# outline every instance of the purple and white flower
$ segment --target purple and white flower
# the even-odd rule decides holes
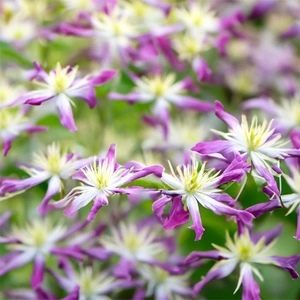
[[[32,223],[28,224],[23,228],[13,228],[11,235],[7,237],[1,237],[0,240],[1,243],[9,244],[9,248],[14,250],[2,258],[3,262],[0,267],[0,276],[1,276],[28,263],[33,262],[34,264],[31,280],[31,284],[33,288],[37,288],[43,282],[45,263],[45,259],[50,255],[65,255],[73,257],[76,259],[82,259],[82,254],[71,247],[63,248],[58,247],[57,243],[67,237],[66,235],[67,231],[65,227],[59,224],[54,227],[48,219],[43,221],[36,219],[32,221]]]
[[[243,104],[243,108],[248,109],[258,109],[263,111],[267,113],[270,117],[275,118],[276,126],[276,130],[281,132],[286,133],[295,128],[300,128],[300,95],[296,95],[291,99],[283,99],[278,103],[271,99],[267,97],[262,97],[251,99],[247,101]]]
[[[194,87],[190,78],[177,82],[174,74],[168,74],[167,76],[157,75],[150,77],[135,78],[136,87],[132,93],[125,95],[114,92],[109,94],[109,98],[113,100],[124,100],[132,104],[137,102],[144,103],[154,102],[152,109],[154,115],[159,119],[163,126],[166,136],[168,131],[169,113],[171,103],[178,108],[204,112],[208,112],[213,110],[213,105],[207,101],[203,101],[193,97],[184,95],[184,92]]]
[[[68,294],[64,299],[69,300],[73,299],[80,300],[97,299],[102,300],[108,299],[107,294],[116,290],[119,288],[129,288],[136,285],[136,281],[129,282],[125,280],[117,279],[110,275],[105,271],[96,272],[95,268],[87,267],[81,268],[79,272],[76,272],[70,262],[67,259],[63,258],[60,261],[60,269],[64,270],[65,276],[59,273],[54,271],[53,269],[49,269],[48,271],[58,283]]]
[[[161,299],[176,299],[181,300],[191,297],[193,292],[189,285],[189,281],[190,273],[182,274],[171,274],[166,270],[159,267],[144,264],[139,267],[139,272],[143,280],[145,280],[147,284],[147,289],[145,292],[145,297],[149,297],[154,296],[154,299],[158,300]],[[136,293],[136,297],[133,297],[134,300],[138,300],[140,295],[141,294]]]
[[[272,124],[272,120],[269,124],[266,120],[260,124],[257,119],[257,116],[254,116],[249,126],[247,117],[243,114],[241,124],[236,118],[225,111],[223,105],[218,101],[216,101],[216,115],[229,126],[229,131],[226,133],[214,130],[212,131],[224,137],[224,140],[218,140],[207,142],[201,142],[195,145],[192,149],[207,158],[216,159],[217,156],[224,160],[234,156],[235,154],[239,154],[246,159],[252,165],[252,169],[269,184],[272,185],[271,189],[273,189],[274,195],[280,195],[274,179],[272,175],[275,175],[281,172],[279,166],[280,161],[291,156],[299,156],[300,154],[299,150],[287,148],[283,148],[289,141],[282,141],[280,133],[275,133],[275,129]]]
[[[18,136],[23,132],[31,133],[40,132],[47,130],[47,127],[41,126],[37,126],[32,123],[28,117],[26,117],[25,112],[19,109],[5,107],[7,108],[0,108],[0,140],[2,143],[2,152],[5,157],[11,148],[12,143],[16,138]]]
[[[67,206],[70,202],[70,205],[65,209],[64,214],[70,216],[76,213],[80,209],[92,201],[93,201],[93,206],[87,218],[89,221],[93,220],[101,207],[108,204],[109,198],[115,194],[121,193],[122,194],[130,194],[130,188],[123,188],[124,185],[142,177],[152,174],[154,174],[161,177],[162,167],[158,165],[143,168],[136,172],[131,171],[134,168],[127,168],[116,163],[115,145],[113,143],[104,158],[95,158],[93,163],[79,170],[72,178],[81,181],[82,185],[74,188],[67,194],[65,198],[51,205],[58,208]]]
[[[224,214],[233,216],[245,223],[250,223],[254,216],[248,212],[234,208],[234,200],[220,188],[221,185],[233,181],[240,181],[249,166],[241,158],[236,158],[223,173],[217,172],[213,169],[207,171],[205,163],[200,166],[200,162],[195,159],[188,165],[180,165],[176,167],[177,175],[170,164],[171,175],[167,173],[163,173],[161,179],[169,187],[173,190],[162,190],[164,196],[153,203],[153,211],[164,224],[164,229],[171,229],[188,221],[188,211],[192,217],[193,224],[190,228],[194,230],[196,234],[196,240],[201,239],[205,229],[203,228],[200,216],[199,208],[199,204],[204,207],[211,210],[217,214]],[[165,206],[172,201],[172,207],[169,215],[165,220],[163,213]]]
[[[71,105],[74,105],[72,98],[79,98],[87,102],[90,108],[94,108],[97,103],[94,87],[102,84],[112,79],[117,72],[113,70],[107,70],[103,71],[96,77],[85,76],[84,78],[76,78],[78,67],[72,68],[68,66],[64,68],[62,68],[59,62],[55,69],[48,74],[35,62],[35,67],[37,71],[35,75],[35,83],[42,88],[41,89],[27,93],[16,100],[10,105],[21,104],[40,105],[47,101],[51,101],[48,108],[50,112],[58,110],[60,117],[61,124],[72,132],[78,131],[74,121]]]
[[[252,299],[259,300],[260,289],[254,278],[255,274],[262,282],[263,278],[256,266],[258,264],[271,264],[276,266],[289,272],[293,279],[300,277],[296,270],[297,265],[300,260],[300,253],[289,257],[271,256],[271,248],[273,247],[274,243],[273,239],[280,234],[280,228],[278,227],[273,230],[256,235],[250,235],[247,228],[239,237],[236,233],[233,240],[227,233],[226,242],[226,248],[215,245],[213,245],[217,250],[204,252],[194,252],[189,255],[186,260],[186,264],[191,265],[196,262],[203,259],[213,259],[218,261],[208,273],[194,288],[194,294],[199,293],[204,286],[210,281],[217,279],[221,279],[232,273],[237,266],[240,270],[240,275],[236,289],[234,293],[243,285],[243,299],[245,300]]]
[[[48,203],[52,197],[63,190],[65,180],[69,179],[77,170],[91,162],[94,158],[80,159],[75,155],[62,151],[60,145],[53,143],[52,145],[48,146],[46,152],[39,154],[35,153],[33,156],[32,166],[25,165],[20,167],[31,176],[28,178],[19,180],[17,179],[4,179],[0,188],[0,196],[11,197],[21,192],[40,184],[45,181],[49,180],[47,192],[37,209],[41,215],[46,215],[48,208]]]

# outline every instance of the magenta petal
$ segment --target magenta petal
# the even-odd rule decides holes
[[[76,132],[77,130],[77,128],[75,124],[72,110],[69,98],[65,95],[64,94],[60,94],[57,98],[57,99],[56,103],[60,114],[60,118],[61,124],[72,132]]]
[[[3,141],[2,150],[3,157],[4,155],[5,157],[11,148],[12,144],[12,141],[16,138],[14,137],[8,140]]]
[[[94,202],[90,212],[87,218],[88,221],[92,221],[95,217],[97,213],[100,209],[103,205],[104,206],[108,205],[108,201],[107,197],[103,194],[99,195],[94,199]]]
[[[166,217],[163,225],[165,229],[172,229],[178,226],[186,223],[189,219],[189,212],[184,210],[181,197],[179,196],[172,199],[172,204],[169,215]]]
[[[194,296],[199,293],[206,284],[211,281],[215,279],[220,279],[225,277],[232,273],[236,266],[236,262],[232,261],[228,261],[228,262],[223,264],[216,268],[214,268],[210,271],[208,273],[199,283],[195,285],[194,290]]]
[[[292,278],[295,279],[299,277],[299,275],[296,270],[298,264],[300,260],[300,254],[298,254],[296,255],[287,257],[273,256],[269,257],[268,260],[270,260],[277,266],[289,272]]]
[[[166,196],[162,196],[162,197],[155,201],[152,206],[152,209],[157,218],[159,219],[162,224],[164,223],[164,219],[163,215],[165,207],[172,199],[171,197]]]
[[[256,244],[263,236],[264,238],[264,242],[267,246],[270,243],[281,234],[282,228],[282,224],[280,224],[273,229],[259,233],[253,234],[251,234],[251,237],[252,241]]]
[[[115,144],[111,144],[109,150],[108,148],[108,152],[107,152],[105,157],[109,159],[109,161],[116,161],[116,146]]]
[[[235,126],[239,126],[240,123],[239,122],[235,117],[228,113],[224,110],[224,107],[220,101],[216,101],[215,104],[215,112],[218,118],[219,118],[228,125],[229,128],[234,128]]]
[[[211,103],[207,101],[201,100],[199,100],[193,97],[187,96],[172,96],[170,99],[171,102],[178,107],[182,109],[188,109],[203,112],[209,112],[214,110],[214,105]]]
[[[276,200],[271,200],[267,202],[263,203],[256,204],[246,209],[246,211],[250,212],[252,214],[257,218],[264,214],[264,213],[273,211],[275,209],[282,208],[282,207],[278,199],[274,199]]]
[[[195,240],[200,240],[205,230],[202,225],[199,209],[198,205],[198,201],[194,198],[192,197],[188,197],[186,201],[187,206],[190,213],[193,221],[193,225],[189,227],[190,229],[194,230],[196,235]]]
[[[12,270],[20,267],[28,263],[33,260],[35,256],[35,252],[31,251],[32,252],[24,252],[20,253],[17,255],[13,255],[7,262],[2,265],[0,265],[0,276],[1,276]]]
[[[162,175],[163,170],[164,168],[162,166],[158,165],[154,165],[152,166],[146,167],[137,172],[133,175],[130,177],[130,181],[133,181],[138,179],[141,178],[145,177],[151,174],[152,174],[160,178]]]
[[[197,143],[196,145],[191,148],[191,150],[203,155],[208,154],[219,153],[224,151],[230,149],[231,146],[229,142],[225,140],[215,140],[217,141],[201,142]]]
[[[204,82],[209,80],[212,74],[212,72],[205,60],[200,57],[196,57],[193,61],[192,65],[193,69],[197,75],[197,78],[199,82]]]
[[[121,258],[120,262],[116,265],[113,271],[114,276],[118,278],[123,278],[129,280],[131,280],[131,273],[133,269],[133,262],[130,261],[124,258]]]
[[[31,285],[33,289],[34,289],[38,288],[43,281],[44,275],[44,265],[45,263],[42,254],[38,254],[35,259],[34,261],[33,272],[31,278]]]
[[[185,264],[190,264],[198,261],[202,259],[212,259],[219,260],[223,258],[220,254],[220,252],[216,250],[211,250],[213,251],[199,252],[195,251],[188,255],[188,256],[185,260]]]
[[[76,285],[75,288],[65,297],[61,299],[64,300],[79,300],[80,296],[79,291],[80,293],[80,286]]]
[[[270,114],[275,116],[277,115],[276,106],[274,102],[268,97],[258,97],[260,98],[256,98],[250,99],[246,101],[242,104],[242,108],[245,109],[256,109],[264,111],[270,113]]]
[[[81,251],[78,246],[72,246],[74,247],[62,248],[58,247],[54,247],[51,249],[51,253],[55,255],[62,256],[68,256],[80,261],[84,260],[83,259],[83,256],[81,252]]]
[[[102,261],[106,261],[111,255],[111,253],[107,250],[103,248],[99,247],[89,247],[88,249],[84,249],[80,250],[86,255],[92,258]]]
[[[260,290],[259,286],[255,280],[254,280],[252,272],[250,267],[245,267],[245,273],[244,273],[242,281],[243,289],[242,299],[245,300],[250,300],[248,299],[255,300],[259,300],[261,299],[259,295],[260,294]]]
[[[285,39],[287,38],[291,38],[300,37],[300,24],[293,24],[290,28],[283,33],[282,32],[281,38]]]
[[[55,175],[53,176],[52,176],[48,184],[48,188],[45,196],[38,207],[37,208],[38,213],[43,216],[45,216],[46,215],[48,210],[47,207],[48,202],[50,201],[52,197],[58,193],[61,189],[61,182],[60,178],[56,175]]]
[[[25,190],[37,185],[41,183],[47,179],[49,175],[45,173],[41,173],[37,175],[32,177],[21,180],[13,179],[7,179],[3,180],[1,187],[1,193],[11,193],[17,191]]]
[[[110,80],[116,75],[118,71],[116,70],[106,70],[102,72],[98,76],[89,80],[89,83],[94,86],[100,85],[105,83]]]

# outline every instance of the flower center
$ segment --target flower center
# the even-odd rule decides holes
[[[80,291],[83,295],[88,296],[94,295],[97,289],[98,283],[94,278],[91,268],[87,268],[81,272],[77,280],[80,287]]]
[[[154,267],[154,269],[155,279],[158,284],[161,284],[165,282],[168,277],[170,277],[170,274],[166,271],[160,268],[156,267]]]
[[[163,96],[171,90],[174,85],[175,80],[175,76],[174,74],[170,74],[166,76],[162,76],[158,75],[152,78],[142,78],[138,88],[146,92],[150,93],[156,98],[162,97]]]
[[[15,111],[15,108],[7,108],[0,110],[0,130],[10,129],[13,130],[13,126],[24,122],[25,120],[26,122],[26,118],[22,116],[22,115]]]
[[[120,174],[120,177],[124,171],[125,173],[125,169],[121,169],[117,171],[114,170],[114,162],[111,162],[108,158],[104,158],[99,164],[95,159],[93,165],[89,166],[82,170],[89,182],[99,190],[102,190],[107,188],[113,177],[115,177],[115,180]]]
[[[189,194],[193,194],[195,191],[199,191],[200,189],[214,181],[215,179],[218,175],[218,173],[212,175],[213,169],[206,172],[205,169],[206,164],[204,162],[199,171],[199,164],[196,160],[192,159],[192,164],[186,165],[179,165],[176,169],[180,180],[183,184],[185,192]],[[172,167],[170,163],[169,164],[173,177],[177,177]]]
[[[66,153],[62,153],[61,147],[54,143],[52,145],[48,146],[47,150],[45,154],[43,153],[39,155],[35,154],[34,153],[34,158],[33,162],[36,166],[48,171],[51,174],[55,175],[59,175],[66,166],[73,161],[72,159],[68,161],[67,160],[67,155]]]
[[[262,124],[258,124],[257,120],[257,116],[254,116],[251,122],[250,128],[249,128],[247,120],[245,116],[242,116],[242,122],[241,127],[246,141],[247,147],[249,151],[254,151],[265,142],[266,142],[267,138],[271,136],[274,130],[271,129],[271,127],[272,121],[271,123],[270,121],[269,126],[265,120]]]
[[[57,94],[59,94],[63,93],[71,86],[75,79],[77,72],[78,67],[76,67],[72,69],[68,66],[62,69],[60,63],[58,63],[55,70],[49,73],[49,84],[54,92]]]

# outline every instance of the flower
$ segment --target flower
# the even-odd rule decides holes
[[[120,278],[130,279],[136,272],[140,272],[141,268],[145,265],[157,266],[171,273],[177,273],[181,270],[177,267],[164,262],[168,254],[174,251],[174,242],[172,237],[163,237],[157,233],[158,232],[152,229],[155,227],[156,223],[147,224],[145,221],[135,223],[137,224],[120,222],[119,226],[111,228],[111,234],[101,236],[99,240],[100,245],[110,254],[116,255],[121,258],[118,263],[114,268],[114,275]]]
[[[68,255],[77,259],[81,259],[81,254],[72,248],[58,248],[57,243],[66,237],[66,228],[60,224],[53,226],[49,220],[44,220],[34,219],[32,222],[21,228],[17,227],[13,228],[11,236],[7,237],[1,237],[1,243],[7,243],[13,251],[8,255],[3,257],[4,262],[0,267],[0,276],[1,276],[12,270],[20,267],[32,261],[34,262],[33,272],[31,278],[31,284],[33,288],[37,288],[43,282],[45,261],[47,256],[52,254],[57,255]]]
[[[167,132],[169,117],[169,111],[170,103],[181,109],[188,109],[197,111],[208,112],[213,109],[213,105],[206,101],[202,101],[190,96],[183,95],[184,92],[192,87],[191,79],[187,78],[179,82],[175,82],[175,74],[172,73],[165,76],[159,75],[151,77],[144,77],[135,80],[136,87],[132,93],[125,95],[114,92],[109,94],[109,98],[113,100],[124,100],[130,103],[134,103],[138,102],[143,103],[154,102],[152,110],[154,114],[162,123],[166,134]]]
[[[134,173],[129,169],[117,164],[115,152],[115,145],[112,144],[104,158],[95,158],[92,164],[79,170],[79,171],[71,177],[84,183],[80,186],[76,187],[69,192],[66,197],[52,205],[58,208],[64,207],[71,203],[64,211],[65,215],[70,216],[72,215],[81,208],[85,206],[92,201],[94,202],[91,210],[87,218],[89,221],[93,220],[101,207],[108,204],[108,199],[113,195],[117,193],[130,193],[130,189],[122,188],[122,186],[139,178],[152,174],[160,175],[163,167],[155,166],[146,167]]]
[[[107,299],[106,294],[110,292],[114,291],[119,288],[129,288],[137,283],[133,281],[134,282],[129,283],[128,281],[117,279],[109,275],[107,271],[96,271],[96,268],[86,267],[81,267],[79,272],[75,271],[71,263],[65,258],[61,258],[60,263],[60,269],[62,269],[67,276],[64,276],[58,273],[51,269],[48,270],[49,272],[62,288],[68,293],[67,297],[74,299],[84,300],[93,299]]]
[[[115,75],[117,71],[109,70],[103,71],[95,78],[87,76],[80,79],[76,79],[78,67],[72,68],[68,66],[64,68],[61,67],[60,63],[57,63],[55,70],[53,70],[48,74],[35,62],[35,67],[37,71],[35,78],[37,79],[35,82],[41,89],[27,93],[16,100],[11,105],[22,103],[23,104],[40,105],[45,102],[52,100],[50,110],[56,107],[59,111],[61,124],[71,131],[78,131],[74,121],[71,105],[74,105],[71,99],[72,97],[80,98],[87,102],[90,108],[94,108],[97,102],[95,93],[94,86],[100,85],[112,79]]]
[[[5,157],[11,148],[12,143],[16,138],[19,135],[23,132],[32,133],[39,132],[47,130],[47,127],[39,126],[34,125],[30,120],[30,119],[26,117],[24,112],[22,110],[14,108],[0,108],[0,139],[2,142],[2,152]]]
[[[275,129],[272,125],[273,120],[269,123],[265,120],[263,123],[259,124],[256,116],[254,116],[249,126],[246,116],[242,115],[242,122],[240,123],[236,118],[225,111],[223,105],[218,101],[216,101],[216,115],[229,126],[229,131],[226,133],[214,130],[213,131],[226,139],[207,142],[201,142],[195,145],[192,150],[209,157],[211,155],[215,160],[215,156],[217,153],[226,158],[237,153],[246,158],[261,177],[263,177],[268,184],[272,185],[272,189],[275,195],[279,195],[279,192],[276,186],[276,183],[271,174],[275,174],[281,172],[278,166],[279,162],[290,156],[299,156],[300,152],[294,149],[284,148],[283,147],[287,142],[281,140],[281,136],[279,133],[275,133]],[[273,171],[274,168],[277,172]]]
[[[47,180],[49,180],[47,192],[37,209],[41,215],[45,215],[49,209],[48,204],[51,198],[62,190],[64,186],[64,181],[71,177],[76,171],[83,166],[88,164],[93,158],[83,159],[79,159],[75,154],[67,154],[67,152],[63,152],[59,144],[52,143],[54,144],[48,146],[46,152],[40,154],[34,153],[33,157],[32,166],[20,166],[24,171],[30,175],[30,177],[22,180],[12,179],[4,179],[0,188],[0,195],[4,195],[8,194],[8,197],[14,196],[15,194],[35,186]]]
[[[191,297],[192,291],[189,285],[188,281],[190,274],[188,273],[181,275],[171,274],[167,271],[161,268],[154,266],[144,264],[140,266],[139,271],[142,278],[148,283],[148,287],[146,293],[146,298],[154,295],[155,299],[175,299],[182,300],[189,296]]]
[[[175,15],[179,22],[183,24],[186,29],[194,36],[200,35],[204,33],[212,33],[217,31],[219,27],[219,22],[216,16],[215,17],[215,12],[210,9],[209,6],[204,4],[200,5],[194,2],[187,8],[181,8],[176,10]]]
[[[239,181],[247,168],[247,164],[242,160],[238,158],[221,174],[213,169],[207,171],[205,163],[200,166],[200,162],[193,158],[191,163],[187,165],[180,165],[176,167],[177,175],[170,164],[171,175],[163,172],[161,180],[169,186],[173,190],[163,190],[162,193],[166,195],[159,199],[153,203],[153,212],[163,221],[165,229],[170,229],[187,222],[188,216],[186,210],[191,214],[193,222],[191,229],[195,230],[197,240],[201,239],[204,231],[201,221],[198,204],[199,203],[204,207],[209,209],[218,214],[232,215],[246,223],[252,222],[253,216],[249,212],[243,211],[233,208],[234,200],[219,187],[223,184],[232,181]],[[162,216],[164,208],[172,199],[172,206],[170,216],[164,221]],[[173,199],[169,196],[175,197]],[[184,203],[184,210],[182,202]]]
[[[129,224],[121,223],[118,229],[114,228],[111,229],[111,235],[107,235],[100,238],[100,244],[102,244],[105,249],[119,256],[124,258],[129,261],[134,262],[150,262],[156,258],[164,252],[165,252],[165,248],[162,243],[157,241],[157,237],[152,230],[150,226],[146,226],[142,228],[138,228],[137,224]]]
[[[277,126],[276,127],[277,130],[283,133],[286,133],[292,129],[300,127],[300,95],[296,95],[291,99],[282,99],[279,104],[269,98],[265,97],[261,97],[248,100],[243,104],[243,108],[248,109],[258,109],[263,111],[274,118]],[[287,118],[286,116],[290,116]]]
[[[233,241],[230,237],[228,233],[226,237],[226,247],[221,247],[216,245],[212,245],[218,250],[205,252],[194,252],[189,255],[186,260],[186,264],[191,264],[199,260],[206,258],[214,259],[218,261],[208,273],[194,288],[194,292],[195,294],[199,293],[204,286],[211,280],[224,278],[230,274],[238,265],[240,269],[240,274],[237,286],[235,292],[243,285],[243,299],[260,299],[259,294],[260,290],[258,285],[254,279],[253,274],[254,274],[262,281],[263,279],[261,274],[255,266],[258,264],[272,264],[289,272],[294,280],[299,276],[295,269],[300,259],[300,254],[288,257],[272,256],[270,254],[274,243],[273,239],[280,234],[280,226],[272,230],[256,235],[252,235],[251,236],[247,228],[241,235],[235,235]]]

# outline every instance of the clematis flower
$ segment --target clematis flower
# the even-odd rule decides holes
[[[215,11],[211,10],[209,6],[205,4],[200,5],[196,2],[191,2],[190,6],[186,8],[183,7],[176,10],[175,13],[176,19],[183,25],[184,29],[188,30],[191,34],[195,36],[200,35],[207,33],[213,33],[219,30],[219,21],[216,15]]]
[[[72,132],[78,131],[74,121],[71,105],[74,105],[71,99],[72,97],[79,98],[87,102],[90,108],[94,108],[97,102],[94,87],[102,84],[112,79],[117,72],[113,70],[107,70],[102,72],[96,77],[91,77],[87,76],[80,79],[76,79],[78,67],[73,68],[69,67],[62,68],[59,62],[55,69],[48,74],[35,62],[35,67],[37,71],[35,78],[37,79],[35,82],[41,89],[27,93],[16,100],[10,105],[21,104],[40,105],[47,101],[51,101],[50,107],[47,108],[51,111],[58,109],[60,116],[61,124]]]
[[[292,129],[300,127],[300,95],[296,95],[291,99],[283,99],[278,103],[267,97],[262,97],[251,99],[243,103],[243,109],[258,109],[263,111],[267,113],[271,117],[275,119],[276,125],[276,129],[282,133],[286,133]],[[288,114],[289,118],[286,117]]]
[[[142,103],[155,102],[152,109],[153,113],[162,123],[165,130],[165,135],[167,135],[168,127],[170,103],[181,109],[186,109],[204,112],[208,112],[213,110],[213,105],[206,101],[202,101],[190,96],[183,95],[184,92],[191,88],[191,80],[188,78],[182,81],[175,82],[175,74],[170,74],[166,76],[157,75],[153,77],[144,77],[135,80],[136,87],[132,93],[125,95],[114,92],[109,94],[109,98],[113,100],[124,100],[130,103],[134,103],[138,102]]]
[[[296,270],[297,265],[300,260],[300,254],[288,257],[275,256],[271,255],[271,251],[274,244],[274,238],[280,234],[280,228],[278,227],[273,230],[255,235],[251,235],[247,229],[239,236],[236,234],[233,240],[227,233],[226,240],[226,247],[222,247],[212,244],[217,250],[204,252],[194,252],[189,255],[186,260],[186,264],[192,264],[197,261],[204,259],[213,259],[218,261],[208,273],[199,283],[194,286],[194,294],[198,294],[207,283],[215,279],[221,279],[232,273],[236,267],[239,267],[240,274],[237,286],[235,292],[243,285],[243,300],[253,299],[258,300],[260,291],[259,287],[255,280],[253,275],[255,275],[263,282],[263,278],[256,266],[261,264],[263,265],[270,264],[285,270],[289,272],[293,279],[300,277]]]
[[[57,246],[57,243],[65,238],[67,231],[65,227],[61,225],[53,226],[48,219],[42,221],[36,219],[22,228],[13,228],[11,236],[5,237],[1,237],[0,240],[1,243],[9,244],[9,246],[13,251],[3,258],[4,263],[0,267],[0,276],[5,274],[14,269],[16,269],[33,261],[34,265],[31,277],[31,284],[33,288],[37,288],[43,282],[44,273],[45,259],[50,255],[65,255],[73,257],[76,259],[82,259],[81,253],[71,248],[61,248]]]
[[[198,82],[207,81],[210,79],[212,72],[209,67],[206,61],[200,56],[202,52],[207,51],[211,46],[205,39],[205,37],[200,38],[197,36],[195,37],[191,35],[186,34],[178,37],[174,40],[174,47],[180,59],[186,61],[190,63],[194,71],[197,75]]]
[[[154,299],[158,300],[161,299],[185,299],[192,296],[192,290],[189,286],[189,279],[190,275],[189,273],[183,274],[171,274],[167,271],[159,267],[143,264],[139,269],[142,279],[146,281],[147,285],[147,289],[145,292],[145,297],[149,297],[154,296]],[[136,293],[134,298],[132,299],[136,300],[141,299],[141,294],[142,290],[140,290],[140,293]]]
[[[94,12],[90,15],[86,15],[85,18],[88,23],[88,26],[79,22],[72,24],[65,23],[60,26],[60,30],[62,34],[71,35],[82,37],[94,37],[94,44],[90,50],[90,53],[99,60],[101,60],[102,65],[107,66],[117,65],[125,63],[127,56],[127,49],[131,44],[134,38],[139,35],[139,27],[132,22],[129,14],[124,11],[118,6],[112,3],[110,4],[108,9],[104,9],[101,11]]]
[[[259,124],[256,116],[254,116],[249,127],[246,116],[242,115],[242,122],[240,123],[236,118],[225,111],[223,105],[218,101],[216,101],[216,115],[229,126],[229,132],[226,133],[214,130],[214,132],[222,136],[226,140],[219,140],[207,142],[201,142],[195,145],[192,149],[202,155],[215,158],[217,154],[220,154],[227,158],[237,153],[248,160],[251,164],[253,169],[268,182],[270,183],[275,194],[280,195],[274,180],[271,174],[277,174],[281,172],[278,166],[281,160],[291,156],[299,156],[300,154],[299,150],[285,148],[282,146],[286,145],[287,141],[282,141],[280,133],[275,133],[275,129],[272,125],[273,121],[269,123],[265,121],[261,124]],[[273,171],[274,168],[277,172]]]
[[[47,127],[39,126],[34,125],[30,120],[30,119],[26,117],[25,112],[20,109],[12,108],[0,108],[0,139],[2,143],[2,152],[5,157],[11,148],[12,143],[16,138],[18,136],[23,132],[31,133],[40,132],[47,130]]]
[[[100,245],[110,254],[118,256],[120,259],[117,265],[115,266],[114,271],[115,276],[122,278],[130,279],[133,274],[140,271],[140,268],[144,265],[158,266],[171,273],[176,273],[180,270],[176,266],[172,266],[164,262],[164,260],[168,254],[172,251],[174,247],[173,240],[169,237],[162,237],[153,230],[153,228],[156,224],[151,223],[151,226],[145,223],[135,224],[132,223],[126,224],[122,221],[119,226],[111,229],[111,234],[101,236],[99,240]]]
[[[108,299],[107,294],[111,292],[115,291],[121,288],[129,288],[136,285],[138,283],[136,281],[128,282],[127,280],[123,280],[117,279],[110,275],[107,271],[103,271],[97,272],[95,268],[87,267],[83,268],[83,266],[78,273],[75,271],[71,263],[65,258],[61,258],[59,263],[60,267],[64,272],[65,276],[57,272],[52,269],[48,269],[48,271],[63,289],[69,294],[63,299],[67,300],[76,299],[80,300],[97,299],[101,300]]]
[[[0,109],[1,109],[7,106],[13,101],[18,98],[21,93],[24,93],[24,89],[20,86],[12,85],[9,81],[5,79],[4,75],[0,75],[0,81],[1,79],[0,86]]]
[[[145,226],[139,229],[136,224],[129,224],[121,223],[118,229],[116,228],[111,228],[111,235],[102,236],[100,239],[100,244],[107,250],[112,253],[116,254],[121,257],[133,263],[139,262],[150,262],[165,251],[165,248],[163,244],[159,242],[157,237],[152,230],[150,226]]]
[[[243,177],[244,173],[248,166],[242,159],[236,158],[233,162],[221,175],[220,171],[216,173],[214,169],[206,170],[206,165],[205,163],[200,166],[200,162],[193,158],[191,164],[177,166],[177,175],[170,164],[171,175],[163,172],[161,180],[169,186],[172,190],[164,190],[161,192],[165,195],[153,203],[153,211],[163,223],[165,229],[171,229],[188,221],[188,211],[192,217],[193,224],[190,228],[194,230],[196,234],[196,240],[201,239],[205,229],[203,228],[200,216],[199,208],[199,204],[204,207],[211,210],[217,214],[224,214],[234,216],[246,223],[250,223],[254,216],[248,212],[239,210],[232,207],[234,204],[234,200],[220,188],[221,185],[232,181],[239,181]],[[172,201],[172,207],[169,215],[165,220],[163,213],[165,206]]]
[[[93,206],[87,218],[89,221],[93,220],[101,207],[108,204],[109,198],[115,194],[120,193],[130,193],[130,189],[122,188],[124,185],[142,177],[144,177],[150,174],[154,174],[160,176],[162,171],[162,167],[157,165],[143,168],[137,172],[133,173],[131,169],[126,168],[116,163],[115,145],[112,144],[104,158],[95,158],[92,164],[79,170],[79,171],[71,177],[80,181],[84,184],[73,189],[61,200],[53,204],[53,207],[60,208],[67,206],[70,202],[70,205],[65,209],[64,214],[70,216],[89,203],[93,200]]]
[[[4,196],[11,197],[21,192],[38,185],[45,181],[49,180],[47,192],[37,209],[41,215],[46,215],[48,208],[48,203],[52,197],[63,190],[64,186],[64,181],[68,179],[80,168],[92,161],[94,158],[80,159],[74,154],[67,154],[67,152],[63,152],[61,148],[58,144],[53,143],[52,145],[48,146],[46,152],[39,154],[35,153],[33,156],[32,166],[21,166],[21,168],[31,176],[28,178],[19,180],[17,179],[4,179],[0,188],[0,196]]]

